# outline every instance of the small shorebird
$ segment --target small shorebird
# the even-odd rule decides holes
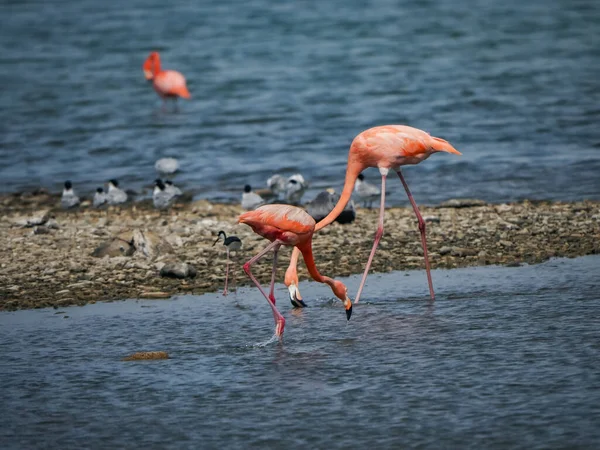
[[[275,323],[275,336],[281,338],[284,330],[285,320],[275,306],[274,285],[278,250],[283,245],[292,246],[302,253],[309,273],[314,280],[329,285],[333,292],[344,304],[348,321],[352,313],[352,302],[347,295],[347,288],[343,283],[320,274],[315,264],[312,249],[312,238],[316,222],[303,209],[289,205],[272,204],[262,206],[255,210],[244,213],[239,217],[238,222],[247,224],[258,234],[272,242],[244,265],[244,270],[267,300],[272,310]],[[260,284],[252,274],[250,269],[253,264],[272,249],[274,253],[270,290],[269,296],[263,289]]]
[[[265,200],[259,195],[252,191],[251,185],[245,185],[243,194],[242,195],[241,205],[243,209],[248,210],[253,210],[259,206],[265,203]]]
[[[230,261],[230,252],[234,251],[237,253],[242,247],[242,241],[236,236],[230,236],[228,237],[224,231],[219,231],[218,236],[213,245],[214,246],[223,236],[223,244],[226,248],[227,254],[227,259],[226,272],[225,285],[223,293],[224,296],[228,295],[227,286],[228,288],[228,277]],[[232,277],[235,282],[235,275],[232,270]]]
[[[125,203],[127,200],[128,196],[126,192],[118,187],[120,183],[116,179],[112,179],[108,181],[107,202],[110,205],[115,205]]]
[[[64,184],[64,187],[61,198],[61,207],[64,209],[68,209],[76,207],[80,204],[80,199],[75,193],[73,189],[71,181],[67,180]]]
[[[345,181],[340,199],[333,210],[326,217],[315,226],[315,232],[332,223],[350,200],[356,180],[363,170],[369,167],[377,167],[381,175],[381,197],[379,219],[378,225],[373,245],[360,283],[355,302],[359,301],[377,246],[383,234],[385,205],[385,188],[387,176],[390,170],[394,170],[400,179],[417,218],[420,232],[431,299],[435,298],[431,276],[426,243],[426,225],[401,171],[401,166],[418,164],[436,152],[444,152],[458,155],[462,154],[445,140],[435,137],[424,131],[407,126],[399,125],[387,125],[371,128],[357,135],[350,146]],[[299,251],[294,249],[285,280],[291,295],[298,292],[298,280],[296,267]]]
[[[373,201],[377,200],[381,193],[380,189],[376,186],[364,180],[364,176],[361,172],[357,178],[354,188],[354,192],[358,195],[359,199],[363,204],[364,207],[371,209]]]
[[[335,206],[340,196],[334,190],[330,188],[321,192],[311,201],[306,204],[306,210],[317,223],[328,215]],[[335,220],[337,222],[341,224],[345,224],[353,222],[356,217],[356,212],[353,201],[349,201],[345,208]]]
[[[182,192],[180,188],[174,185],[174,183],[170,180],[165,180],[164,184],[165,184],[166,191],[170,192],[171,193],[175,196],[177,197],[182,195]]]
[[[156,161],[154,166],[157,173],[162,176],[167,175],[173,174],[179,170],[179,163],[177,159],[170,157],[161,158]]]
[[[304,178],[301,174],[294,174],[288,178],[285,191],[286,201],[291,204],[298,205],[300,204],[303,195],[306,189],[307,185]]]
[[[162,70],[161,67],[160,57],[158,52],[151,52],[143,65],[143,71],[146,79],[151,80],[154,88],[158,95],[164,100],[170,98],[176,99],[180,97],[187,99],[191,97],[186,85],[186,81],[183,75],[179,72],[172,70]]]
[[[98,208],[107,203],[107,195],[104,191],[102,187],[98,187],[94,195],[93,200],[93,206],[97,208]]]
[[[161,210],[165,210],[169,208],[177,196],[172,192],[167,190],[166,186],[160,178],[155,181],[155,187],[153,193],[153,204],[155,208]]]

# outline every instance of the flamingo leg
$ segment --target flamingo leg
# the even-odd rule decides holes
[[[274,285],[276,272],[277,260],[278,253],[279,247],[275,247],[274,250],[273,263],[271,280],[269,298],[273,304],[276,304],[276,300],[274,294]]]
[[[226,248],[227,254],[226,272],[225,285],[223,293],[224,297],[228,295],[227,286],[228,288],[228,275],[229,271],[230,259],[229,248]]]
[[[381,191],[381,198],[379,219],[378,226],[375,236],[373,246],[370,253],[357,294],[355,301],[357,304],[359,300],[366,281],[367,276],[376,250],[380,240],[383,234],[384,223],[385,201],[385,189],[386,179],[388,171],[387,169],[380,169],[381,174],[382,178]]]
[[[430,270],[430,265],[428,257],[426,237],[426,224],[421,214],[411,193],[400,169],[397,169],[396,171],[404,187],[407,194],[408,198],[417,217],[419,229],[421,235],[421,239],[424,255],[427,276],[430,294],[431,299],[434,301],[435,297]]]
[[[272,302],[270,298],[263,289],[258,281],[251,272],[250,267],[253,264],[272,249],[276,252],[283,243],[281,241],[275,240],[259,253],[244,264],[243,269],[267,300],[272,310],[275,322],[275,336],[281,337],[283,333],[285,325],[285,319],[277,309],[274,302]],[[276,263],[276,258],[274,258],[274,263]]]

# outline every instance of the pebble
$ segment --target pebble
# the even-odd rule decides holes
[[[176,278],[180,279],[189,278],[194,278],[197,273],[196,269],[190,264],[182,262],[174,262],[165,264],[161,269],[159,273],[163,277]]]

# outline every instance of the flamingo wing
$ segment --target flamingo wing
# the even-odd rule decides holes
[[[291,232],[297,234],[301,234],[312,233],[316,224],[314,220],[307,212],[300,208],[289,205],[270,204],[262,206],[252,211],[241,214],[237,222],[247,224],[254,228],[256,226],[266,226],[276,228],[282,232]]]

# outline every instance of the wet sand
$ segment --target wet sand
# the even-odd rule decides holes
[[[235,285],[250,285],[249,281],[241,269],[240,265],[267,245],[267,241],[251,232],[250,228],[236,223],[241,208],[237,205],[215,204],[203,201],[177,205],[165,214],[154,210],[148,201],[102,210],[91,209],[86,203],[76,210],[63,211],[58,207],[59,197],[42,192],[0,196],[0,310],[82,305],[90,302],[132,298],[164,298],[179,294],[197,294],[222,291],[224,282],[226,253],[222,243],[212,246],[220,229],[243,240],[243,250],[231,257],[235,268]],[[539,263],[553,257],[574,257],[600,253],[600,202],[586,201],[567,203],[526,201],[508,204],[489,204],[465,201],[420,208],[427,221],[427,236],[432,268],[452,268],[479,265],[514,265]],[[334,224],[315,235],[314,250],[320,271],[328,276],[337,277],[361,273],[370,252],[379,212],[360,208],[355,223],[344,225]],[[425,268],[417,223],[412,208],[387,208],[384,234],[373,263],[373,272]],[[160,238],[159,251],[143,251],[126,243],[119,256],[93,257],[94,249],[120,235],[129,238],[135,232]],[[160,269],[173,262],[186,262],[196,269],[196,277],[181,279],[160,276]],[[269,283],[271,258],[263,258],[255,267],[254,272],[261,282]],[[277,279],[281,283],[289,259],[290,249],[282,249]],[[24,226],[27,221],[45,214],[49,221],[39,226]],[[309,278],[302,262],[300,263],[300,281]],[[427,286],[423,285],[423,295],[427,296]]]

